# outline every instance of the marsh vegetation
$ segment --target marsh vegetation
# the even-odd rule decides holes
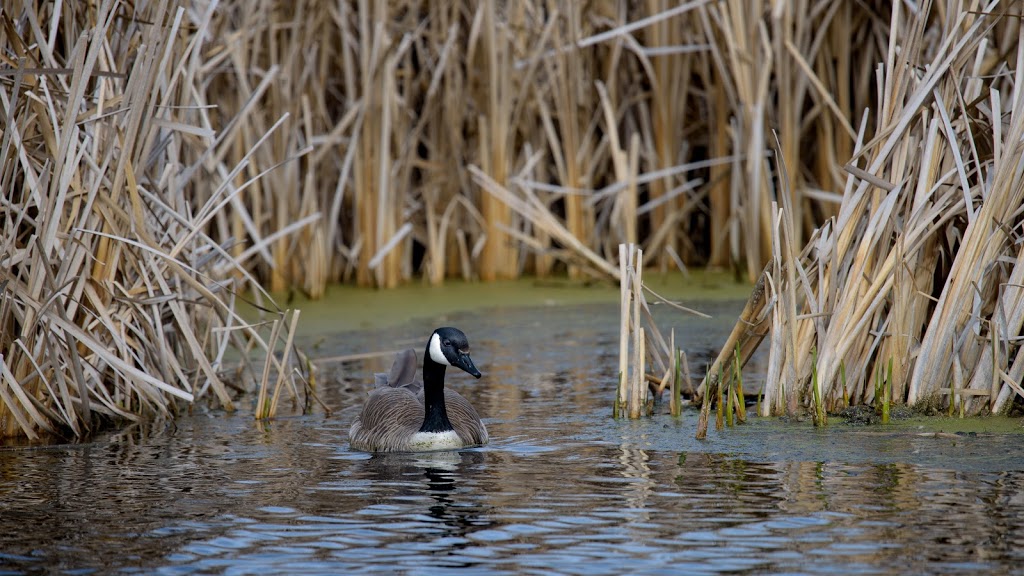
[[[964,414],[1004,410],[1022,390],[1024,355],[1017,354],[1024,311],[1022,231],[1024,151],[1021,3],[992,0],[898,2],[719,0],[620,2],[243,1],[51,2],[14,0],[0,10],[0,189],[0,355],[0,434],[85,433],[98,418],[134,418],[177,409],[177,402],[208,398],[228,408],[237,389],[262,388],[264,416],[305,385],[303,362],[289,349],[297,316],[277,310],[260,286],[320,297],[333,281],[380,287],[457,278],[488,281],[526,275],[619,280],[618,245],[641,245],[647,268],[674,273],[702,265],[728,269],[762,289],[711,373],[728,380],[764,340],[772,357],[761,412],[771,414],[873,401],[877,389],[897,402],[936,402]],[[237,316],[233,302],[242,289],[255,295],[276,327],[260,332]],[[224,357],[231,350],[263,350],[257,365],[228,372]]]

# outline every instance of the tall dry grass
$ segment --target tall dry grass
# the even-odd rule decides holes
[[[261,174],[251,159],[268,153],[261,147],[283,134],[278,123],[268,122],[265,133],[255,134],[247,110],[226,118],[201,97],[211,54],[206,52],[212,6],[194,13],[165,0],[132,5],[108,0],[93,3],[7,2],[0,13],[2,68],[0,72],[0,190],[0,436],[84,436],[104,422],[137,419],[177,412],[181,402],[211,401],[230,410],[240,387],[273,373],[295,386],[290,353],[278,360],[265,340],[236,313],[236,293],[244,286],[260,291],[245,264],[276,241],[269,235],[243,248],[234,247],[224,228],[226,205],[240,205]],[[230,351],[261,348],[270,360],[263,370],[227,362]],[[228,162],[225,151],[244,133],[255,138],[249,156]],[[272,324],[281,324],[284,314],[275,315]],[[295,326],[281,327],[288,335]]]

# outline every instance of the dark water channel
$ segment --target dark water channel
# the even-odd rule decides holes
[[[261,428],[247,414],[208,412],[109,434],[85,444],[0,451],[0,573],[289,574],[440,573],[571,574],[805,573],[886,574],[1020,573],[1024,560],[1024,437],[1011,426],[968,434],[934,434],[935,428],[965,426],[955,421],[910,422],[886,427],[850,427],[837,422],[824,431],[806,423],[762,419],[694,441],[695,411],[677,420],[665,414],[637,423],[609,419],[617,361],[616,306],[595,304],[567,308],[494,309],[411,321],[387,329],[343,333],[320,342],[314,354],[324,356],[411,345],[418,349],[435,324],[453,324],[468,332],[483,380],[450,373],[448,383],[468,396],[485,418],[493,441],[488,447],[453,453],[375,456],[348,451],[346,431],[374,370],[386,369],[384,360],[336,364],[320,375],[324,398],[337,412],[282,417]],[[699,363],[720,342],[729,322],[685,319],[686,332],[676,335]],[[722,319],[734,313],[739,303],[702,306]]]

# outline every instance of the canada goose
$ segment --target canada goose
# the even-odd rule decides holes
[[[371,452],[414,452],[438,450],[450,450],[486,444],[488,440],[487,431],[478,414],[466,398],[454,391],[443,388],[446,366],[458,367],[476,378],[481,377],[469,354],[469,346],[465,334],[456,328],[444,327],[435,330],[429,338],[424,357],[422,382],[415,380],[416,359],[414,350],[408,349],[399,353],[388,375],[376,374],[375,388],[369,395],[357,419],[349,430],[350,446],[356,450]]]

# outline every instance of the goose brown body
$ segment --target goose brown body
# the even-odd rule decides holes
[[[468,400],[456,391],[444,388],[444,372],[446,366],[457,366],[479,379],[480,375],[469,357],[465,335],[453,328],[440,328],[431,335],[424,358],[423,381],[415,380],[416,362],[415,352],[410,349],[398,354],[389,374],[376,374],[376,387],[369,395],[358,417],[348,432],[352,449],[370,452],[407,452],[456,449],[482,445],[488,442],[488,433],[477,412]]]
[[[424,402],[422,390],[417,394],[405,388],[379,388],[370,393],[359,419],[350,428],[350,442],[353,449],[368,452],[403,452],[422,451],[423,448],[415,446],[413,440],[423,424],[424,416]],[[446,389],[443,394],[453,429],[461,441],[461,448],[482,445],[488,443],[488,433],[477,412],[465,397],[455,391]]]

